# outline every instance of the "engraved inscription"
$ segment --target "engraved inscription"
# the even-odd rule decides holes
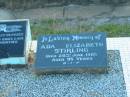
[[[26,40],[27,38],[25,37],[28,37],[27,34],[28,36],[27,31],[28,31],[27,28],[28,28],[27,21],[19,21],[15,20],[17,21],[0,21],[0,52],[1,50],[2,54],[0,54],[0,59],[2,58],[17,57],[21,57],[25,56],[25,50],[27,41]]]
[[[41,43],[40,50],[42,51],[49,52],[45,54],[45,59],[49,61],[49,62],[61,64],[65,65],[68,64],[66,65],[76,64],[80,64],[82,61],[82,63],[87,61],[90,62],[94,61],[99,56],[100,52],[97,52],[96,49],[98,49],[103,48],[104,44],[102,40],[101,42],[102,36],[101,34],[96,34],[98,35],[73,35],[67,36],[61,35],[51,36],[45,37],[47,36],[42,37],[41,41],[39,42]],[[63,43],[65,44],[62,44],[62,41],[67,41]]]
[[[20,25],[9,25],[11,26],[4,24],[0,24],[0,44],[17,44],[19,41],[24,40],[24,35],[21,31],[22,26]],[[16,32],[18,33],[15,33]]]
[[[24,40],[24,34],[20,32],[19,33],[15,33],[7,34],[8,33],[4,34],[0,34],[0,44],[17,44],[18,42],[19,41]]]

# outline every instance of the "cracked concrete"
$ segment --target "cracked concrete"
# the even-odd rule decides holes
[[[112,8],[110,6],[106,5],[96,5],[82,6],[76,6],[72,5],[74,6],[68,6],[65,11],[66,11],[65,16],[65,18],[78,18],[76,17],[85,18],[90,18],[96,16],[102,16],[103,17],[107,15],[107,13],[111,12]]]
[[[63,7],[52,7],[48,8],[44,8],[32,9],[22,11],[20,10],[21,11],[17,10],[14,12],[16,17],[16,18],[20,19],[19,18],[25,19],[38,20],[36,19],[40,20],[39,19],[54,18],[62,18],[63,16]]]
[[[23,11],[15,11],[15,14],[16,18],[28,18],[32,20],[37,19],[38,19],[55,18],[53,19],[58,18],[66,18],[70,19],[77,18],[84,18],[82,19],[86,18],[101,17],[101,18],[108,17],[115,17],[126,16],[130,16],[130,13],[128,11],[130,10],[130,6],[128,5],[115,6],[105,5],[90,5],[86,6],[74,5],[68,5],[70,6],[58,7],[43,8],[35,9],[31,9]]]
[[[108,5],[92,5],[86,6],[72,5],[68,5],[70,6],[60,7],[55,7],[47,8],[31,9],[23,11],[18,11],[20,10],[15,11],[15,14],[16,18],[28,18],[32,20],[37,19],[55,18],[53,19],[57,18],[66,18],[70,19],[75,18],[87,18],[96,17],[94,16],[99,17],[107,17],[111,12],[113,9],[114,8]]]
[[[121,16],[130,16],[130,11],[129,13],[130,9],[130,5],[128,6],[122,6],[116,7],[114,11],[111,13],[113,17],[114,16],[118,17]]]
[[[0,9],[0,20],[6,20],[4,19],[10,20],[11,19],[15,19],[15,16],[14,16],[12,11],[5,9]]]
[[[128,4],[118,5],[120,6],[102,5],[104,4],[100,5],[93,4],[85,6],[78,5],[74,5],[72,4],[67,6],[59,7],[50,7],[34,9],[23,10],[17,9],[18,10],[13,10],[13,13],[10,12],[12,11],[8,11],[4,9],[5,10],[1,9],[0,10],[0,19],[15,19],[13,18],[20,19],[30,19],[32,21],[50,18],[56,19],[57,18],[59,19],[60,18],[75,19],[73,18],[88,19],[98,17],[98,18],[115,17],[129,17],[130,15],[129,11],[130,9],[130,3],[126,3]]]

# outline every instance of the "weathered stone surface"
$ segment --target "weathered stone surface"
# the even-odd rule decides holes
[[[18,11],[20,10],[16,11],[15,12],[16,18],[19,18],[24,19],[25,18],[33,20],[38,19],[36,20],[41,19],[53,18],[53,19],[57,18],[61,18],[63,15],[63,7],[53,7],[51,8],[46,8],[32,9],[27,10],[23,11]]]
[[[25,18],[33,20],[37,20],[51,18],[53,19],[58,18],[78,18],[76,17],[83,18],[88,18],[92,17],[91,18],[96,16],[97,17],[101,17],[101,16],[103,17],[107,15],[109,14],[107,13],[110,13],[112,9],[110,6],[104,5],[92,5],[86,6],[72,5],[68,5],[70,6],[60,7],[44,8],[35,9],[31,9],[23,11],[18,10],[14,12],[16,13],[15,14],[16,18],[21,18],[21,19]]]
[[[98,17],[99,18],[111,17],[130,16],[129,9],[130,11],[130,6],[129,8],[130,3],[129,3],[122,5],[118,6],[102,5],[98,5],[94,4],[85,6],[75,5],[76,4],[67,5],[63,7],[49,7],[33,9],[21,10],[15,10],[14,12],[17,19],[21,18],[21,19],[25,18],[33,20],[33,21],[38,20],[51,18],[52,19],[67,18],[72,19],[76,18],[87,19]],[[4,16],[0,13],[0,14],[0,16],[1,14],[3,18]]]
[[[121,16],[130,16],[130,11],[129,13],[130,9],[130,6],[118,6],[120,7],[116,7],[112,14],[112,16],[120,17]]]
[[[52,35],[42,36],[38,38],[38,44],[36,56],[35,65],[33,65],[34,69],[35,72],[38,73],[63,73],[70,72],[74,73],[74,72],[78,73],[85,72],[105,72],[107,68],[107,57],[106,38],[106,33],[96,32],[98,33],[91,33],[73,34],[56,35]]]
[[[69,5],[71,6],[66,6],[65,9],[65,17],[68,18],[78,18],[76,17],[84,18],[88,18],[96,16],[101,16],[105,14],[106,13],[112,12],[111,11],[111,7],[106,5],[97,5],[83,6],[73,5]]]
[[[12,11],[4,9],[0,9],[0,20],[6,20],[15,19],[15,16],[14,16]]]
[[[57,6],[55,5],[59,6],[73,4],[87,5],[90,4],[113,4],[111,5],[116,4],[120,4],[128,2],[130,0],[0,0],[0,7],[4,7],[14,9],[20,8],[24,9],[31,8],[39,8],[44,7],[49,5],[50,6]]]

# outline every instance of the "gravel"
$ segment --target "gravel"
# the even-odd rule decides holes
[[[42,75],[38,76],[34,74],[29,70],[24,68],[22,69],[14,69],[0,70],[0,97],[127,97],[126,92],[125,84],[124,79],[122,68],[122,66],[120,58],[119,51],[108,51],[108,61],[109,69],[108,74],[90,74],[86,73],[80,74],[58,74],[46,75]]]

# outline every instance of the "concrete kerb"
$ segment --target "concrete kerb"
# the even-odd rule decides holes
[[[118,38],[107,38],[107,50],[119,50],[120,52],[121,60],[123,69],[124,77],[126,85],[127,93],[128,97],[130,97],[130,64],[129,66],[130,62],[130,44],[129,46],[130,37],[123,37],[125,38],[120,37]],[[33,52],[36,53],[37,43],[37,41],[32,41],[32,45],[31,50],[35,51]]]

